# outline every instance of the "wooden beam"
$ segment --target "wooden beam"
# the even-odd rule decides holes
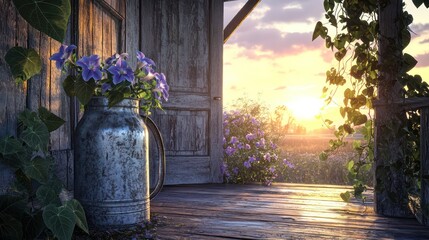
[[[395,106],[399,107],[402,111],[408,111],[417,110],[422,108],[429,107],[429,97],[421,97],[417,98],[410,98],[398,99],[391,102],[384,102],[380,100],[374,100],[373,105],[376,109],[377,107],[390,106]]]
[[[421,126],[420,133],[420,161],[421,167],[420,171],[421,177],[421,207],[422,215],[421,223],[429,227],[429,217],[427,214],[427,210],[429,206],[429,107],[425,107],[420,109],[420,128]]]
[[[262,0],[248,0],[246,3],[234,17],[228,24],[224,30],[224,43],[226,43],[229,38],[232,34],[252,11],[257,5]]]

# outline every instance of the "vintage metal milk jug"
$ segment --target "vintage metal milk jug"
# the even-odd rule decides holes
[[[105,228],[126,227],[150,219],[149,168],[148,143],[149,139],[148,130],[142,118],[139,114],[138,100],[126,99],[109,108],[107,98],[101,97],[94,97],[87,105],[83,116],[76,129],[75,138],[75,159],[74,168],[75,198],[79,200],[84,207],[89,224],[98,228]],[[159,177],[155,191],[159,191],[162,186],[165,168],[160,171]],[[165,153],[159,153],[163,158],[164,163],[158,166],[165,166]],[[157,138],[158,141],[162,144],[162,139]],[[153,136],[160,137],[159,133]]]

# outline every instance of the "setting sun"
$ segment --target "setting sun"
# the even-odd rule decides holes
[[[324,104],[322,99],[315,98],[309,97],[301,97],[299,98],[294,99],[291,101],[286,103],[285,105],[291,110],[294,117],[298,120],[307,120],[314,119],[320,112]]]

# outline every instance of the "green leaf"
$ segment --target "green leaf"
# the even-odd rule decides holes
[[[13,137],[9,136],[0,140],[0,154],[6,155],[15,154],[23,151],[22,143],[18,140]]]
[[[62,126],[65,122],[64,120],[54,114],[43,107],[40,107],[38,111],[41,119],[45,124],[47,127],[49,132],[51,132],[57,129]]]
[[[46,183],[48,179],[48,174],[50,166],[50,161],[47,159],[38,156],[33,159],[33,160],[25,162],[24,164],[24,168],[23,170],[26,175],[31,178],[34,179],[40,183]]]
[[[352,172],[354,166],[354,162],[355,161],[351,160],[347,163],[346,167],[349,172]]]
[[[30,214],[26,213],[24,216],[22,221],[24,233],[24,239],[37,239],[37,238],[42,232],[45,228],[45,224],[44,224],[41,211],[39,211],[35,214]]]
[[[327,28],[323,26],[323,25],[319,20],[316,24],[312,37],[312,41],[314,41],[317,37],[322,36],[320,37],[325,38],[327,35]]]
[[[412,0],[414,4],[417,8],[421,6],[423,4],[424,0]]]
[[[409,54],[405,53],[403,57],[404,65],[404,71],[407,72],[411,70],[413,68],[414,68],[418,61],[412,56]]]
[[[341,192],[340,197],[341,197],[343,201],[348,202],[350,201],[351,196],[349,191],[346,192],[342,193]]]
[[[18,119],[25,127],[29,127],[34,125],[35,122],[39,122],[41,121],[39,117],[38,117],[36,112],[33,112],[28,109],[26,109],[20,113],[18,117]]]
[[[93,95],[94,91],[96,86],[94,80],[92,79],[87,82],[84,81],[82,77],[79,77],[76,81],[75,87],[76,95],[76,96],[81,104],[86,105],[89,101]]]
[[[367,116],[363,114],[361,114],[359,115],[354,117],[353,120],[353,124],[356,126],[363,124],[367,122]]]
[[[326,161],[328,158],[328,154],[325,152],[321,152],[319,155],[319,159],[322,161]]]
[[[85,214],[84,210],[81,204],[77,200],[73,199],[66,203],[66,206],[70,207],[73,211],[75,215],[76,219],[76,223],[79,228],[80,228],[88,234],[89,234],[89,230]]]
[[[33,49],[28,49],[20,47],[14,47],[9,49],[5,56],[5,59],[9,66],[16,83],[22,83],[41,71],[42,63],[40,57],[37,52]]]
[[[21,222],[17,220],[14,216],[7,214],[1,213],[0,211],[0,235],[2,240],[18,240],[22,239],[23,235],[23,231]]]
[[[20,218],[24,213],[26,206],[26,199],[22,197],[18,196],[8,195],[0,195],[0,213],[7,214]]]
[[[44,123],[40,122],[36,122],[31,126],[27,127],[21,134],[20,136],[23,141],[31,147],[35,149],[43,150],[47,150],[47,147],[49,143],[49,133],[48,129]]]
[[[401,32],[402,43],[402,47],[403,49],[407,47],[409,44],[411,40],[411,35],[409,30],[407,29],[403,29]]]
[[[55,204],[60,204],[59,193],[55,191],[55,189],[51,187],[45,185],[41,185],[36,192],[36,196],[38,200],[42,202],[44,205]]]
[[[75,92],[76,84],[76,77],[71,75],[68,75],[64,81],[63,84],[63,88],[68,96],[76,96],[76,90]]]
[[[46,225],[59,240],[67,240],[71,239],[76,222],[75,215],[73,211],[70,207],[64,206],[57,207],[53,204],[49,204],[51,205],[46,206],[43,212],[43,219]]]
[[[60,42],[64,41],[66,33],[68,21],[71,11],[71,6],[69,0],[54,0],[56,1],[48,0],[13,0],[13,2],[21,16],[33,27]]]

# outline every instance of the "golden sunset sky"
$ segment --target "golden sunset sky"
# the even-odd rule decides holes
[[[284,105],[290,109],[299,123],[305,126],[309,130],[323,127],[323,118],[327,118],[337,121],[341,119],[335,104],[324,107],[323,111],[319,110],[325,105],[322,96],[322,89],[325,85],[325,72],[336,64],[333,53],[324,47],[324,40],[318,39],[312,43],[311,39],[315,24],[319,20],[326,24],[322,0],[303,0],[297,1],[275,0],[262,0],[224,46],[224,81],[223,92],[224,106],[227,110],[235,100],[241,97],[248,97],[259,101],[273,108],[277,106]],[[412,42],[404,51],[415,57],[418,61],[416,68],[410,74],[420,74],[425,81],[429,81],[429,9],[422,6],[418,9],[412,4],[411,0],[406,0],[406,10],[413,15],[414,21],[411,27],[412,33]],[[224,22],[225,26],[246,2],[245,0],[225,2],[225,11]],[[338,91],[338,99],[342,99],[342,91]],[[317,119],[316,115],[322,115]]]

